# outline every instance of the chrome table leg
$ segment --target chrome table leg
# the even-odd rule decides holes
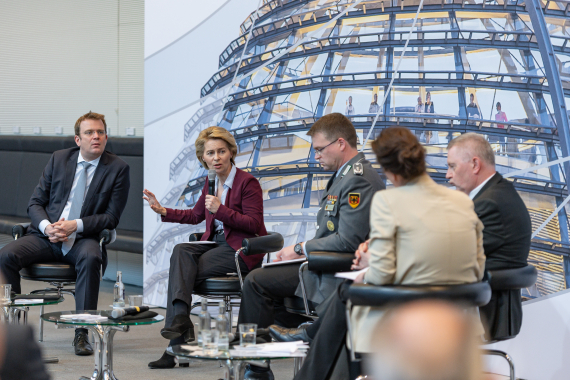
[[[239,360],[233,361],[231,359],[227,359],[224,361],[219,361],[226,367],[225,376],[225,380],[242,380],[241,369],[242,363],[243,362]]]
[[[125,332],[129,331],[129,326],[87,326],[92,331],[95,338],[94,346],[95,360],[95,367],[91,377],[81,377],[80,380],[118,380],[113,371],[113,339],[116,332],[119,331]]]

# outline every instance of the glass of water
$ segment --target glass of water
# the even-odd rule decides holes
[[[218,346],[219,332],[216,330],[202,330],[200,333],[202,337],[202,343],[203,351],[205,355],[218,355]]]
[[[244,347],[252,345],[255,345],[256,341],[257,324],[239,324],[240,342],[240,346]]]
[[[5,305],[10,304],[11,300],[11,284],[1,284],[0,287],[0,303],[1,305]]]

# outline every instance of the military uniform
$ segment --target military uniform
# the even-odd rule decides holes
[[[331,177],[320,203],[320,207],[317,217],[318,228],[314,238],[304,244],[307,253],[314,251],[355,252],[359,245],[367,239],[369,234],[369,214],[373,196],[378,190],[385,189],[385,185],[376,171],[364,157],[364,153],[360,153],[348,161],[337,176]],[[303,274],[308,299],[317,304],[323,302],[337,287],[342,280],[335,277],[331,274],[321,274],[306,270]],[[302,297],[300,284],[295,294]]]
[[[341,168],[339,173],[332,176],[327,185],[325,193],[320,202],[320,209],[317,215],[318,228],[315,237],[304,244],[306,252],[319,251],[353,252],[367,239],[369,232],[369,213],[373,195],[386,187],[377,172],[365,158],[363,153],[359,153]],[[290,264],[253,270],[246,278],[244,282],[238,323],[257,323],[259,328],[267,327],[274,322],[273,309],[275,303],[280,303],[285,297],[302,296],[302,292],[299,286],[299,264]],[[306,271],[304,278],[308,299],[316,303],[320,303],[335,290],[338,282],[333,275],[324,275]]]

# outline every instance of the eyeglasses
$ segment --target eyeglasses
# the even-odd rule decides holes
[[[330,143],[324,147],[319,149],[317,148],[313,148],[315,152],[315,154],[321,156],[323,151],[329,146],[338,141],[338,137],[337,139]]]
[[[84,135],[90,137],[95,133],[96,133],[101,136],[104,136],[106,134],[105,131],[106,130],[88,130],[83,132]]]

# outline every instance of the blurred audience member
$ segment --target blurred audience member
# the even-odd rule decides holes
[[[353,105],[352,104],[352,96],[349,96],[348,100],[348,104],[346,108],[345,113],[346,116],[350,116],[355,115],[355,109]]]
[[[373,334],[373,354],[367,359],[367,366],[374,379],[385,380],[482,380],[481,357],[477,342],[475,322],[469,314],[448,303],[427,300],[410,303],[388,312],[378,325]]]
[[[32,328],[26,325],[11,324],[0,326],[0,380],[49,380],[50,378],[43,362],[40,347],[36,342]]]

